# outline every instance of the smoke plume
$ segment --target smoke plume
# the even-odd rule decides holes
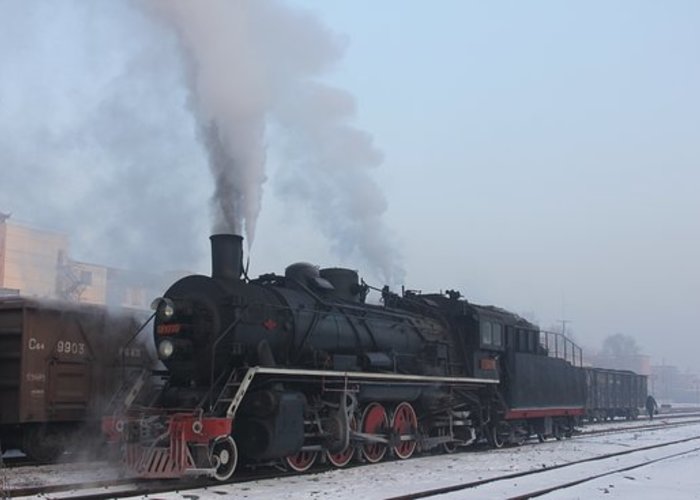
[[[369,170],[382,162],[382,154],[374,147],[372,136],[350,125],[355,113],[355,101],[349,94],[321,83],[319,79],[343,55],[343,43],[310,14],[293,9],[275,0],[236,1],[220,0],[153,0],[149,4],[152,12],[176,30],[186,65],[186,77],[192,113],[196,120],[199,137],[207,152],[210,168],[215,181],[215,192],[212,201],[216,231],[245,232],[249,246],[253,241],[265,183],[266,141],[271,124],[279,134],[279,140],[284,142],[283,161],[276,184],[278,194],[287,198],[307,202],[320,230],[331,240],[334,249],[345,257],[358,256],[389,282],[402,282],[403,274],[382,217],[387,207],[381,191],[369,174]]]
[[[263,184],[266,179],[264,171],[266,153],[264,140],[267,94],[262,73],[262,65],[255,50],[255,35],[250,17],[254,10],[247,3],[226,1],[154,0],[149,4],[153,12],[174,28],[177,33],[185,63],[186,83],[190,93],[189,102],[200,139],[206,150],[209,166],[216,186],[212,201],[215,232],[245,232],[250,246],[254,239],[256,221],[260,212]]]
[[[343,56],[345,41],[329,31],[313,15],[273,0],[166,0],[101,2],[33,0],[15,2],[0,0],[0,71],[9,77],[0,79],[0,211],[13,212],[13,220],[69,234],[74,258],[132,269],[197,268],[206,266],[207,206],[203,201],[212,193],[213,231],[245,234],[249,244],[254,240],[266,177],[267,144],[282,161],[270,177],[275,194],[285,200],[304,203],[314,218],[314,224],[341,257],[393,283],[402,282],[402,273],[383,218],[387,203],[370,173],[383,160],[370,135],[352,126],[356,105],[352,95],[323,83],[322,78]]]

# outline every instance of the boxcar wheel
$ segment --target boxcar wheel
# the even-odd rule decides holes
[[[33,460],[40,463],[50,463],[54,462],[64,453],[67,440],[67,433],[58,429],[47,428],[46,426],[40,425],[38,426],[32,426],[26,429],[23,436],[22,451]]]

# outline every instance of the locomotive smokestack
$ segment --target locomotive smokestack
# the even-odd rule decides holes
[[[242,249],[243,236],[232,234],[218,234],[210,236],[212,253],[212,278],[216,279],[231,280],[236,280],[240,279],[242,268],[242,260],[243,256]]]

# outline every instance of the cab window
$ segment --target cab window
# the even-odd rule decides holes
[[[498,347],[502,346],[503,342],[502,337],[502,328],[501,324],[497,323],[492,323],[492,329],[491,333],[492,341],[492,345]]]
[[[503,331],[503,326],[499,323],[488,321],[482,321],[480,324],[480,329],[481,347],[501,348],[504,344]]]
[[[520,352],[527,352],[527,342],[528,338],[526,330],[520,329],[518,329],[518,346],[517,350]]]
[[[491,327],[491,323],[487,321],[482,321],[480,325],[481,344],[485,346],[491,344],[492,334]]]

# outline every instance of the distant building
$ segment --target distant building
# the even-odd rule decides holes
[[[170,276],[131,272],[73,260],[69,256],[69,238],[66,234],[33,228],[10,221],[9,214],[0,213],[0,297],[13,295],[96,304],[105,304],[140,309],[148,309],[153,298],[161,293]]]
[[[649,390],[658,399],[665,402],[676,403],[689,403],[700,404],[700,376],[687,371],[683,372],[676,366],[663,364],[652,366],[652,374],[649,380]]]
[[[4,216],[0,221],[0,288],[16,289],[23,295],[44,298],[56,298],[59,279],[59,262],[62,256],[68,253],[69,240],[67,235],[54,232],[39,230],[20,225],[14,224],[8,221],[9,216]]]

